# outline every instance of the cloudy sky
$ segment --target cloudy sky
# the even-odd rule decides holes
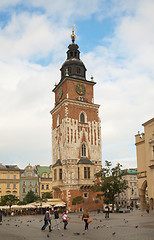
[[[71,43],[70,37],[73,24],[75,23],[76,42],[81,52],[81,58],[87,67],[87,80],[93,74],[96,83],[95,88],[95,103],[101,104],[100,115],[102,127],[102,161],[109,160],[114,164],[120,162],[125,168],[137,167],[136,159],[135,140],[134,136],[139,131],[143,132],[142,123],[154,117],[154,0],[148,0],[69,0],[0,0],[0,163],[5,164],[17,164],[21,169],[30,164],[50,165],[52,163],[51,120],[50,110],[54,107],[54,95],[52,91],[54,84],[60,80],[60,68],[66,57],[67,46]]]

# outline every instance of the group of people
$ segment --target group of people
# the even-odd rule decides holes
[[[41,229],[43,232],[48,225],[49,227],[49,232],[52,232],[53,230],[53,228],[54,226],[52,226],[51,221],[51,216],[50,212],[49,207],[48,207],[45,213],[44,220],[44,224]],[[57,225],[57,229],[60,230],[60,226],[59,215],[59,211],[58,213],[57,209],[54,210],[54,215],[55,225],[56,227]],[[64,211],[62,215],[62,219],[64,224],[64,228],[65,230],[68,223],[67,219],[67,215],[65,211]]]
[[[52,226],[51,223],[51,216],[49,208],[48,207],[45,213],[44,220],[44,224],[41,229],[43,231],[45,231],[46,227],[49,226],[49,232],[52,232],[54,227],[57,226],[57,229],[60,230],[60,227],[59,214],[56,208],[54,211],[54,214],[55,226]],[[82,218],[82,221],[86,222],[85,223],[85,231],[89,230],[88,229],[88,226],[91,221],[92,221],[90,217],[89,216],[88,210],[86,209],[83,214]],[[66,230],[67,229],[68,221],[68,217],[66,213],[66,211],[64,211],[62,215],[62,221],[64,225],[64,229]]]

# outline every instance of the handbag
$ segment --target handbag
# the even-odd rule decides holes
[[[91,223],[92,221],[93,220],[89,217],[87,221],[87,223]]]

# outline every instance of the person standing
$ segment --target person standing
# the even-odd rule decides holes
[[[106,205],[105,210],[105,218],[109,218],[109,213],[110,209],[108,205]]]
[[[0,209],[0,224],[2,224],[2,211]]]
[[[62,216],[63,221],[64,225],[64,229],[68,229],[66,227],[68,223],[67,219],[67,215],[65,211],[64,212]]]
[[[48,225],[49,225],[49,232],[51,232],[52,231],[51,226],[51,216],[49,211],[49,207],[48,207],[45,213],[44,220],[44,224],[41,229],[43,232]]]
[[[57,227],[58,230],[60,230],[59,221],[59,213],[56,208],[54,211],[54,216]]]
[[[87,232],[88,228],[89,223],[88,225],[89,214],[87,208],[83,213],[82,220],[84,220],[85,224],[85,229]]]

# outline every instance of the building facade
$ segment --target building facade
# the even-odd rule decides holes
[[[39,190],[39,195],[42,199],[44,193],[52,193],[52,170],[51,166],[47,167],[49,166],[43,166],[37,165],[36,167],[39,179],[39,186],[40,192]]]
[[[69,210],[72,211],[78,207],[73,205],[73,199],[78,196],[82,196],[84,199],[84,203],[80,204],[80,208],[84,208],[86,206],[90,209],[102,208],[102,202],[96,198],[97,194],[93,193],[90,189],[95,179],[94,174],[100,170],[102,166],[101,139],[101,125],[99,117],[99,105],[94,103],[93,87],[96,83],[92,80],[86,80],[86,69],[84,63],[81,61],[79,48],[77,44],[75,44],[75,40],[74,29],[71,36],[72,42],[68,47],[67,58],[60,70],[61,72],[61,79],[52,91],[55,93],[55,107],[51,110],[52,120],[52,146],[53,180],[52,184],[54,197],[58,197],[65,201]]]
[[[20,170],[20,200],[23,201],[26,195],[29,191],[33,191],[35,194],[35,195],[39,196],[39,186],[38,175],[35,167],[33,167],[29,164],[30,165],[26,166],[24,170]]]
[[[19,198],[19,194],[20,176],[20,170],[17,165],[4,165],[0,164],[0,197],[6,195],[10,195],[8,194],[14,195],[18,198]]]
[[[128,187],[124,192],[120,194],[118,199],[117,200],[117,205],[120,205],[122,207],[126,207],[130,206],[131,203],[133,203],[133,207],[138,206],[139,202],[138,185],[137,173],[137,169],[125,169],[124,171],[125,173],[122,178],[128,182]]]
[[[139,193],[141,208],[142,209],[146,208],[146,204],[148,203],[150,204],[150,208],[153,209],[154,205],[154,118],[152,118],[152,119],[148,121],[141,125],[144,127],[144,133],[142,133],[138,132],[138,133],[135,137],[135,141],[137,158],[137,162],[138,174],[137,173],[138,181]]]

